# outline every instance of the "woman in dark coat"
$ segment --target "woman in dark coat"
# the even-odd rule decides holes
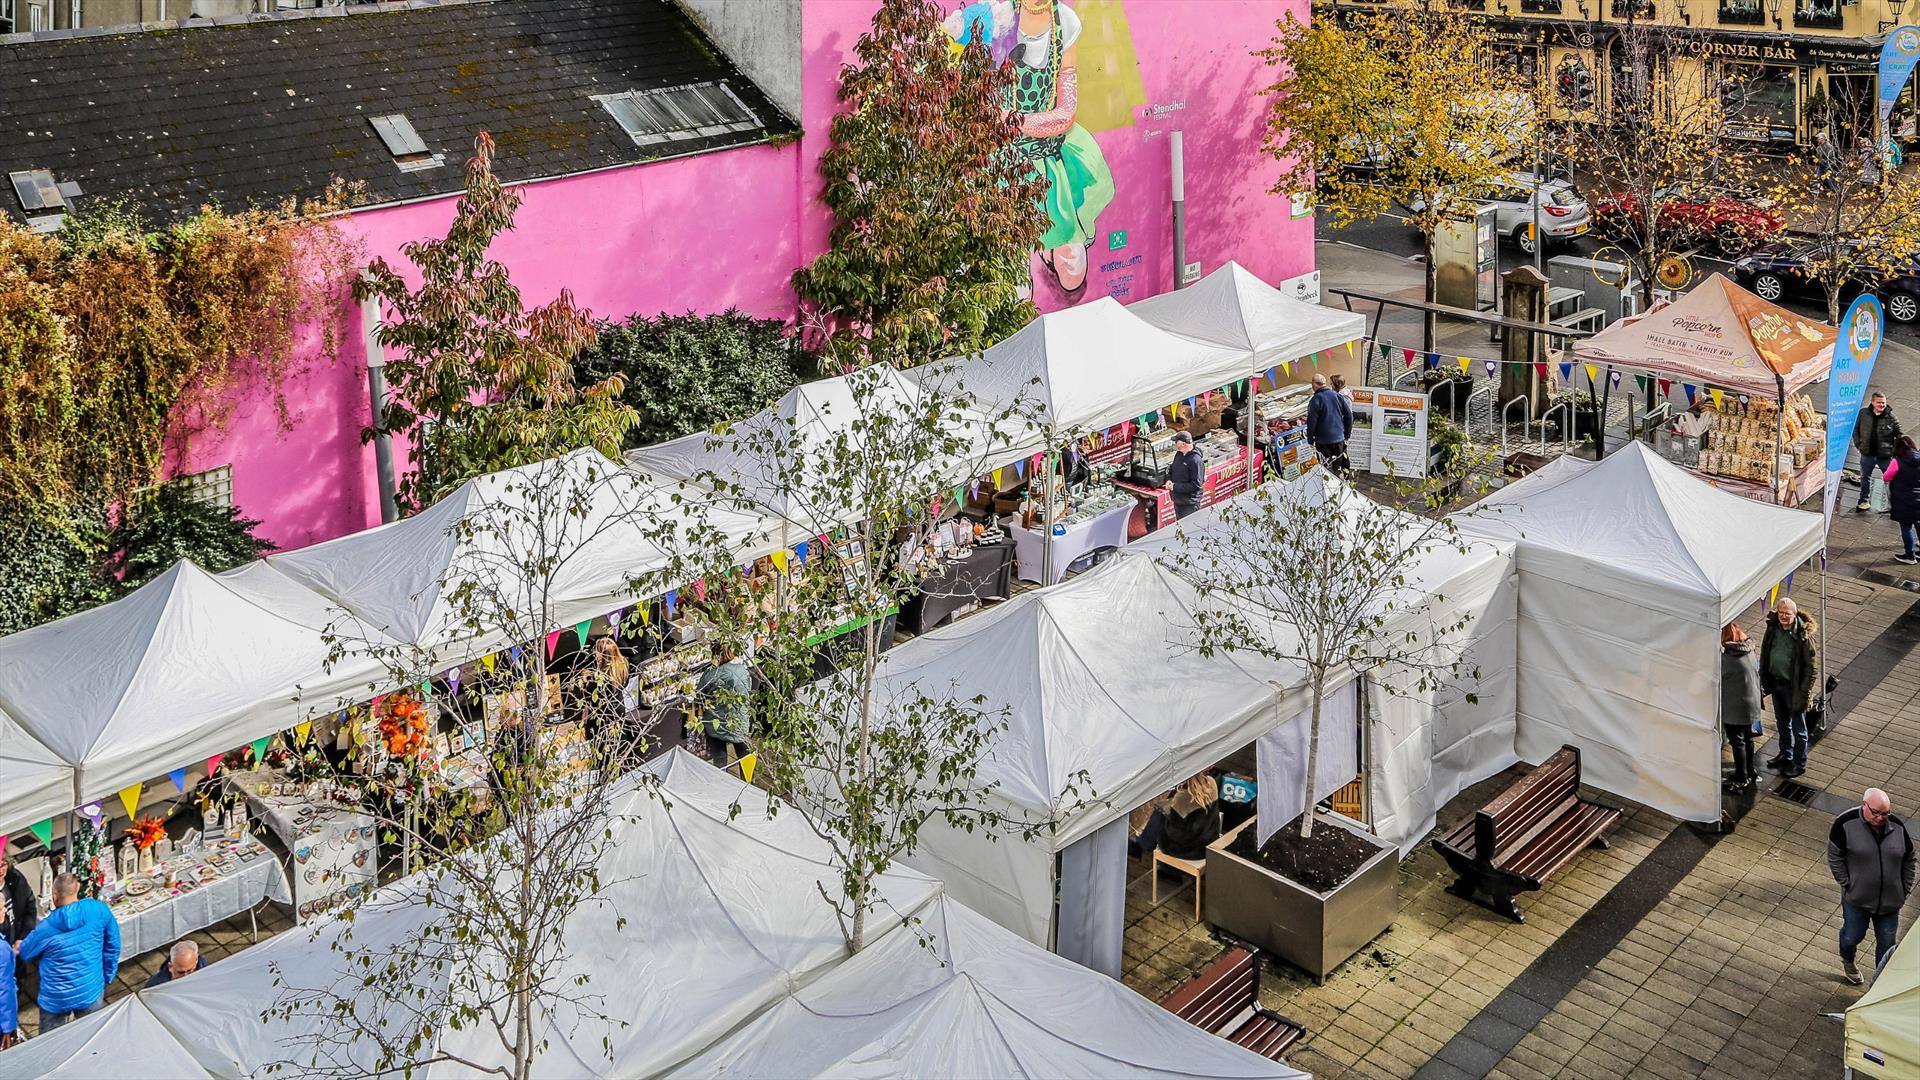
[[[1736,622],[1724,628],[1722,633],[1721,714],[1723,727],[1733,751],[1733,771],[1723,786],[1730,793],[1744,791],[1757,785],[1757,770],[1754,758],[1754,727],[1760,716],[1762,698],[1756,661],[1748,637]]]
[[[1890,516],[1899,525],[1903,544],[1903,553],[1895,557],[1895,561],[1910,565],[1920,561],[1916,553],[1916,526],[1920,526],[1920,450],[1911,436],[1901,435],[1896,441],[1896,450],[1892,459],[1885,467],[1883,474],[1888,486]]]

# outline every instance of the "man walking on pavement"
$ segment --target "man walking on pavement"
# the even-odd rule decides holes
[[[1875,938],[1875,967],[1882,965],[1895,944],[1900,910],[1915,885],[1916,850],[1903,819],[1891,813],[1890,797],[1878,787],[1865,791],[1861,806],[1838,815],[1829,831],[1828,866],[1841,889],[1843,922],[1838,941],[1846,981],[1859,986],[1863,981],[1855,962],[1856,951],[1871,923]]]
[[[1323,462],[1335,473],[1343,474],[1349,471],[1346,446],[1353,424],[1352,404],[1330,387],[1325,374],[1315,373],[1312,378],[1313,392],[1308,405],[1306,419],[1308,436]]]
[[[1898,440],[1903,433],[1900,424],[1892,412],[1884,394],[1876,392],[1870,396],[1869,405],[1861,411],[1854,430],[1853,442],[1859,453],[1860,463],[1860,490],[1856,512],[1868,511],[1875,469],[1883,472],[1896,453]]]
[[[1815,620],[1798,612],[1796,602],[1788,597],[1781,597],[1764,634],[1759,661],[1760,689],[1771,699],[1781,752],[1766,763],[1787,777],[1801,776],[1805,770],[1809,741],[1807,719],[1815,676]]]

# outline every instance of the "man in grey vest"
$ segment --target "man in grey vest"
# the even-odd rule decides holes
[[[1895,945],[1899,913],[1915,883],[1916,852],[1904,820],[1891,813],[1890,797],[1879,788],[1870,788],[1864,793],[1861,806],[1838,815],[1830,829],[1828,849],[1829,868],[1842,889],[1843,924],[1838,940],[1845,977],[1856,986],[1863,981],[1855,963],[1856,948],[1864,939],[1869,922],[1875,933],[1875,967],[1882,963]]]

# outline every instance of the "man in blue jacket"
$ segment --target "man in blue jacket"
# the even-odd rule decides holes
[[[38,994],[42,1035],[102,1007],[106,988],[117,974],[121,943],[118,925],[108,905],[96,899],[79,899],[79,881],[69,872],[55,877],[51,901],[54,909],[17,948],[19,958],[38,961],[40,982]]]
[[[1316,373],[1312,378],[1313,393],[1309,401],[1306,418],[1308,436],[1322,461],[1337,474],[1349,472],[1346,446],[1353,424],[1352,406],[1344,397],[1330,387],[1325,375]]]

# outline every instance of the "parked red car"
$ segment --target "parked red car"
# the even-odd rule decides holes
[[[1684,189],[1664,188],[1655,190],[1660,228],[1691,236],[1699,244],[1711,243],[1720,255],[1735,257],[1778,235],[1784,227],[1784,218],[1770,200],[1752,197],[1724,188]],[[1632,193],[1618,192],[1592,203],[1599,231],[1620,242],[1638,239],[1638,197]]]

